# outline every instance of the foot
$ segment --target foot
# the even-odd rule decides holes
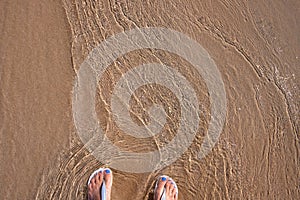
[[[165,194],[166,200],[177,200],[178,198],[177,190],[175,184],[173,180],[166,176],[162,176],[158,181],[156,190],[154,196],[154,200],[160,200],[164,190],[165,188]]]
[[[104,181],[105,181],[106,191],[106,200],[110,200],[111,198],[112,177],[112,173],[110,169],[103,169],[105,170],[101,171],[94,176],[91,180],[89,185],[88,186],[88,200],[101,200],[100,189],[103,182]]]

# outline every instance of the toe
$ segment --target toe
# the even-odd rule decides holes
[[[155,195],[155,199],[160,199],[161,196],[166,185],[168,181],[167,182],[168,177],[166,176],[161,176],[158,181]]]
[[[98,173],[97,174],[95,177],[95,181],[98,186],[100,184],[101,186],[103,179],[103,172],[101,171]]]
[[[106,187],[111,187],[112,185],[112,177],[113,179],[112,171],[108,168],[107,167],[104,171],[104,178],[106,185]]]
[[[176,192],[177,194],[176,189],[174,186],[171,192],[172,196],[175,197],[176,197]]]
[[[91,182],[90,182],[92,186],[96,184],[96,177],[94,176],[91,180]]]
[[[172,190],[173,186],[172,181],[170,180],[168,180],[166,184],[166,191],[168,192]]]
[[[88,186],[88,194],[89,198],[87,199],[91,199],[92,195],[93,197],[92,193],[93,195],[94,185],[95,187],[93,180],[91,180],[90,184]]]
[[[93,184],[91,182],[88,186],[88,190],[91,191],[93,187]]]
[[[175,200],[179,199],[178,198],[178,190],[175,182],[172,180],[173,185],[171,193],[171,196],[174,197]]]
[[[97,184],[98,186],[99,182],[99,175],[101,174],[97,173],[99,174],[96,174],[94,178],[95,180],[95,184]]]
[[[104,178],[103,171],[100,171],[99,174],[99,180],[102,184],[102,182]]]

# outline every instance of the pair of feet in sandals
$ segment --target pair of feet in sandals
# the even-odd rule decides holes
[[[112,171],[110,169],[106,168],[107,169],[100,169],[94,172],[91,176],[88,182],[88,200],[103,200],[105,199],[101,199],[101,186],[103,186],[103,182],[105,182],[105,191],[106,195],[105,200],[110,200],[111,198],[111,191],[113,179]],[[177,200],[178,198],[178,189],[175,182],[172,179],[167,176],[161,176],[157,181],[154,193],[154,200],[162,200],[160,199],[169,200]]]

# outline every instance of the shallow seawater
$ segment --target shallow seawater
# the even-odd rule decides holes
[[[57,3],[36,2],[45,14],[41,18],[34,3],[17,6],[13,3],[7,3],[5,16],[13,21],[17,28],[5,29],[2,36],[9,41],[0,47],[8,55],[1,61],[7,68],[1,68],[1,122],[1,152],[7,152],[1,156],[1,179],[5,183],[0,195],[4,199],[17,199],[21,193],[25,199],[87,199],[87,179],[93,171],[103,166],[112,168],[114,178],[111,199],[153,199],[153,189],[158,176],[165,174],[173,178],[179,187],[179,199],[299,199],[299,80],[299,39],[300,29],[297,23],[299,2],[295,1],[284,3],[277,1],[264,2],[224,1],[144,1],[140,2],[122,1],[81,1],[65,0]],[[118,46],[108,46],[102,51],[92,50],[116,34],[135,29],[142,32],[143,28],[157,27],[178,31],[202,46],[196,50],[189,42],[183,42],[183,38],[174,41],[171,34],[165,38],[156,33],[155,38],[146,45],[162,47],[169,39],[179,51],[173,52],[158,48],[142,48],[132,50],[132,45],[142,46],[144,37],[139,35],[140,44],[131,44],[121,40]],[[112,57],[123,51],[127,52],[109,62],[103,71],[99,70],[104,62],[109,60],[108,53],[112,48]],[[189,55],[201,55],[198,69],[190,59]],[[21,19],[29,13],[37,13],[35,17],[30,15],[28,22],[24,24]],[[21,46],[17,49],[11,48],[9,42]],[[18,183],[16,193],[13,185],[19,179],[24,181]],[[9,36],[13,31],[22,34]],[[12,14],[15,6],[19,14]],[[6,20],[3,25],[12,27]],[[24,30],[29,32],[21,37]],[[20,177],[13,176],[19,171]],[[89,58],[88,68],[84,68]],[[175,46],[184,43],[181,48]],[[37,49],[32,52],[27,49]]]

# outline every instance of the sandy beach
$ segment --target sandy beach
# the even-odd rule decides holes
[[[163,174],[171,176],[177,183],[179,190],[179,200],[212,199],[300,199],[300,145],[299,122],[300,28],[300,2],[296,0],[283,1],[277,0],[258,1],[218,0],[131,1],[121,0],[104,1],[58,0],[51,1],[41,0],[22,1],[18,0],[1,0],[0,5],[0,56],[0,199],[87,199],[87,179],[94,170],[102,166],[110,167],[115,175],[112,190],[112,199],[118,200],[137,199],[152,199],[156,178]],[[221,132],[210,152],[199,160],[198,155],[208,134],[213,114],[212,91],[206,81],[210,79],[202,76],[188,60],[174,53],[160,49],[148,48],[131,51],[119,57],[104,70],[95,87],[95,113],[100,127],[111,142],[122,150],[137,153],[158,152],[176,137],[182,124],[180,118],[184,115],[180,100],[171,89],[160,84],[144,85],[135,90],[127,106],[130,108],[130,120],[139,127],[149,123],[148,112],[153,105],[160,105],[165,111],[167,117],[160,132],[148,138],[137,138],[121,128],[114,118],[111,104],[115,88],[124,75],[140,65],[154,63],[166,65],[180,73],[194,90],[197,100],[199,118],[195,135],[191,143],[175,161],[161,168],[150,172],[134,173],[123,171],[99,160],[91,153],[80,136],[74,113],[74,101],[77,85],[84,84],[78,77],[83,63],[94,48],[116,34],[150,27],[161,27],[181,33],[201,45],[209,55],[208,61],[213,61],[224,85],[226,108],[224,122],[221,126]],[[187,111],[193,110],[188,103]],[[185,88],[186,83],[177,86]],[[192,126],[186,120],[187,127]],[[171,77],[167,81],[174,82]]]

